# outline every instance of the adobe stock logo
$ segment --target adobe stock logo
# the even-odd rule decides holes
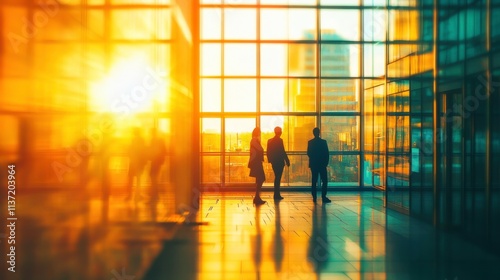
[[[35,37],[40,29],[43,28],[49,23],[50,19],[55,17],[58,13],[60,8],[59,3],[55,0],[44,0],[42,3],[37,5],[40,9],[35,11],[32,16],[32,18],[25,17],[21,19],[20,30],[17,32],[10,32],[6,35],[15,53],[19,53],[20,48],[23,44],[27,44],[33,37]]]

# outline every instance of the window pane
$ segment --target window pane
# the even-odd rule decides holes
[[[321,109],[323,112],[340,111],[345,111],[354,112],[359,110],[358,106],[359,94],[358,86],[359,80],[353,79],[337,79],[333,80],[322,80],[321,85]]]
[[[201,75],[208,76],[221,76],[221,44],[201,44]]]
[[[218,183],[221,181],[221,177],[220,171],[221,173],[220,162],[220,156],[202,156],[201,173],[202,171],[202,183]]]
[[[316,45],[312,44],[290,44],[288,52],[289,59],[289,76],[316,76]]]
[[[286,107],[287,101],[285,92],[287,83],[285,79],[262,79],[260,83],[261,91],[260,93],[261,97],[260,104],[262,112],[286,112]]]
[[[281,115],[273,115],[271,116],[262,116],[261,118],[260,127],[262,132],[261,137],[264,148],[266,148],[267,140],[275,136],[274,132],[274,128],[278,126],[282,128],[282,132],[283,132],[281,137],[284,141],[285,149],[287,149],[288,143],[288,129],[285,129],[284,125],[288,126],[288,117]]]
[[[82,35],[82,23],[78,20],[81,16],[81,11],[77,10],[66,10],[58,9],[57,14],[57,20],[52,20],[46,12],[42,9],[37,9],[34,13],[33,23],[25,23],[26,28],[30,33],[21,33],[23,38],[32,32],[36,34],[35,39],[40,41],[49,40],[65,41],[66,40],[79,40]],[[102,17],[98,17],[95,13],[93,15],[98,23],[103,25],[96,26],[98,24],[92,24],[92,26],[98,27],[95,31],[98,32],[102,30],[104,25],[102,24]],[[41,19],[37,19],[36,15],[45,15],[45,17],[40,16]],[[31,31],[31,27],[36,30]],[[14,40],[10,41],[14,43]],[[44,18],[47,20],[42,20]]]
[[[221,9],[206,8],[201,10],[201,19],[200,23],[201,25],[201,39],[221,39]]]
[[[364,54],[364,77],[368,78],[371,77],[382,77],[385,72],[385,44],[379,43],[381,44],[364,44],[363,48]]]
[[[316,105],[316,79],[289,79],[289,89],[288,87],[289,95],[289,111],[294,112],[311,112],[315,111]]]
[[[247,166],[248,165],[249,155],[241,156],[232,155],[225,157],[225,183],[246,183],[255,182],[255,178],[249,177],[249,170]]]
[[[289,31],[289,40],[306,40],[316,40],[316,9],[289,9],[288,25]]]
[[[226,118],[225,121],[225,150],[229,152],[248,152],[250,148],[250,143],[252,130],[256,127],[256,123],[254,118]]]
[[[286,168],[284,174],[288,171],[289,183],[290,186],[311,186],[311,172],[308,163],[309,160],[307,155],[289,155],[290,163],[290,167]]]
[[[364,141],[363,146],[365,151],[369,151],[373,152],[374,148],[373,139],[374,132],[373,131],[373,89],[372,88],[365,90],[364,97],[364,110],[365,108],[364,117]],[[372,164],[373,167],[373,161]]]
[[[328,146],[330,151],[359,151],[359,116],[337,116],[333,117],[327,116],[329,117],[321,117],[321,137],[328,142]]]
[[[256,9],[224,9],[224,39],[256,39]]]
[[[202,133],[201,137],[202,143],[201,152],[220,152],[221,142],[220,144],[221,138],[221,120],[218,118],[202,118],[201,129]]]
[[[201,106],[202,112],[220,112],[221,108],[221,79],[202,79],[201,84],[201,102],[202,100]]]
[[[260,28],[261,35],[261,39],[266,40],[284,40],[288,39],[288,9],[262,9],[260,19],[261,23]]]
[[[229,43],[224,45],[224,74],[230,76],[236,76],[243,75],[256,76],[256,66],[257,62],[256,55],[256,44],[235,44]]]
[[[374,156],[375,160],[374,159],[373,174],[374,175],[373,180],[374,186],[385,186],[385,178],[386,174],[385,161],[385,156],[382,156],[378,154]]]
[[[409,152],[410,148],[409,120],[409,117],[405,116],[389,116],[387,119],[388,148],[390,152]]]
[[[157,39],[155,38],[168,39],[170,36],[170,22],[169,9],[157,10],[144,10],[116,10],[111,12],[112,35],[112,39],[126,39],[130,40],[145,39]],[[163,20],[155,22],[156,17],[158,17]]]
[[[359,67],[360,45],[344,44],[321,44],[321,75],[325,77],[359,77]]]
[[[338,40],[342,41],[346,40],[353,41],[359,41],[360,37],[359,34],[360,10],[332,10],[321,10],[320,14],[321,38],[323,40]]]
[[[307,149],[307,141],[313,138],[312,129],[317,126],[316,121],[316,117],[312,116],[290,116],[287,121],[284,125],[284,130],[289,130],[289,146],[289,151],[301,151],[305,152]]]
[[[330,160],[328,170],[329,177],[328,181],[330,186],[335,185],[345,186],[345,183],[352,183],[357,186],[359,182],[358,176],[359,168],[359,156],[355,155],[334,155],[330,157]]]
[[[378,41],[383,42],[386,38],[386,14],[385,10],[365,10],[363,14],[364,15],[363,22],[363,40],[368,41]]]
[[[261,63],[261,76],[287,76],[287,51],[288,49],[286,44],[262,44],[260,57]]]
[[[224,81],[224,110],[228,112],[256,112],[256,79],[228,79]]]

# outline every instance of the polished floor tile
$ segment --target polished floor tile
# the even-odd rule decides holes
[[[284,200],[275,204],[270,196],[265,197],[267,203],[259,207],[253,207],[251,194],[204,195],[199,219],[209,224],[202,226],[184,226],[177,234],[177,241],[166,241],[163,250],[145,275],[144,279],[443,279],[500,279],[500,272],[495,268],[500,262],[499,256],[478,247],[451,233],[436,230],[432,226],[393,211],[383,208],[381,200],[375,192],[343,193],[331,194],[333,204],[314,204],[307,193],[286,193]]]
[[[396,212],[384,208],[378,192],[349,192],[331,193],[332,204],[313,203],[309,194],[301,192],[286,192],[284,200],[274,203],[270,194],[265,192],[266,205],[254,207],[251,193],[204,194],[201,199],[201,208],[194,219],[186,220],[182,216],[171,214],[171,198],[166,196],[154,203],[146,199],[124,200],[122,195],[114,195],[106,199],[78,192],[41,192],[19,196],[19,219],[17,231],[17,270],[15,274],[6,272],[6,267],[0,274],[0,279],[180,279],[239,279],[441,279],[500,279],[500,254],[481,248],[453,233],[437,230],[430,225]],[[8,245],[0,238],[3,249]]]

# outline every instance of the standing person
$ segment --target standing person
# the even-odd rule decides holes
[[[127,196],[127,200],[131,198],[133,193],[134,181],[136,182],[136,189],[138,192],[140,185],[140,180],[142,173],[147,161],[147,158],[144,153],[146,149],[146,145],[144,140],[140,134],[140,129],[136,127],[133,130],[133,136],[130,144],[128,148],[129,164],[128,183]]]
[[[267,141],[267,157],[272,166],[273,171],[275,175],[274,184],[274,200],[280,200],[284,198],[280,194],[280,182],[282,177],[283,171],[285,164],[290,167],[290,162],[284,147],[283,141],[280,137],[282,134],[282,128],[278,126],[274,128],[275,136]]]
[[[165,161],[166,151],[166,147],[163,139],[158,136],[157,130],[154,127],[151,131],[151,141],[149,147],[149,154],[151,163],[150,168],[151,190],[150,194],[151,196],[151,201],[157,201],[159,193],[158,192],[158,186],[159,174],[161,167]]]
[[[313,130],[314,138],[308,141],[307,154],[309,158],[309,168],[311,169],[312,177],[312,192],[313,202],[316,203],[316,186],[319,173],[322,183],[322,203],[329,203],[332,201],[326,197],[327,191],[327,168],[329,161],[329,153],[328,146],[326,140],[320,138],[320,129],[316,127]]]
[[[256,191],[255,196],[253,200],[253,204],[257,205],[261,205],[265,203],[260,197],[260,193],[263,183],[265,180],[265,174],[263,168],[264,154],[264,150],[261,144],[261,139],[260,141],[261,133],[260,128],[256,127],[252,132],[252,139],[250,143],[250,158],[248,164],[248,168],[250,168],[250,172],[249,177],[255,177],[256,181]]]

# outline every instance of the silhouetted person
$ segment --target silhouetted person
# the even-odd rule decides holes
[[[163,139],[158,137],[156,129],[151,129],[151,139],[149,147],[149,155],[151,163],[150,168],[151,190],[151,201],[157,200],[158,196],[158,180],[160,169],[164,162],[166,153],[166,148]]]
[[[312,181],[312,192],[313,202],[316,202],[317,193],[316,190],[316,186],[318,179],[318,175],[319,173],[322,184],[322,200],[325,204],[332,201],[326,197],[327,191],[327,168],[329,161],[329,153],[328,146],[326,140],[320,138],[320,129],[316,127],[313,131],[314,138],[308,141],[307,154],[309,158],[309,168],[311,169]]]
[[[144,168],[147,160],[147,156],[145,155],[146,147],[145,140],[141,137],[139,128],[134,128],[133,133],[133,137],[130,144],[128,148],[129,163],[128,184],[128,190],[127,199],[131,198],[134,185],[134,181],[136,181],[136,189],[138,190],[140,186],[140,178]]]
[[[267,154],[268,160],[271,164],[275,175],[274,184],[274,199],[277,200],[284,199],[280,194],[280,182],[282,177],[283,171],[285,164],[290,167],[290,162],[285,150],[284,147],[283,140],[279,137],[282,135],[282,131],[281,127],[274,127],[275,137],[268,140],[267,145]]]
[[[248,168],[250,168],[250,172],[249,177],[255,177],[256,181],[256,189],[255,196],[253,200],[253,204],[258,205],[264,204],[266,202],[261,199],[260,194],[263,183],[265,180],[265,174],[263,168],[264,154],[264,150],[262,146],[260,141],[261,133],[260,128],[256,127],[252,132],[252,139],[250,143],[250,158],[248,164]]]

